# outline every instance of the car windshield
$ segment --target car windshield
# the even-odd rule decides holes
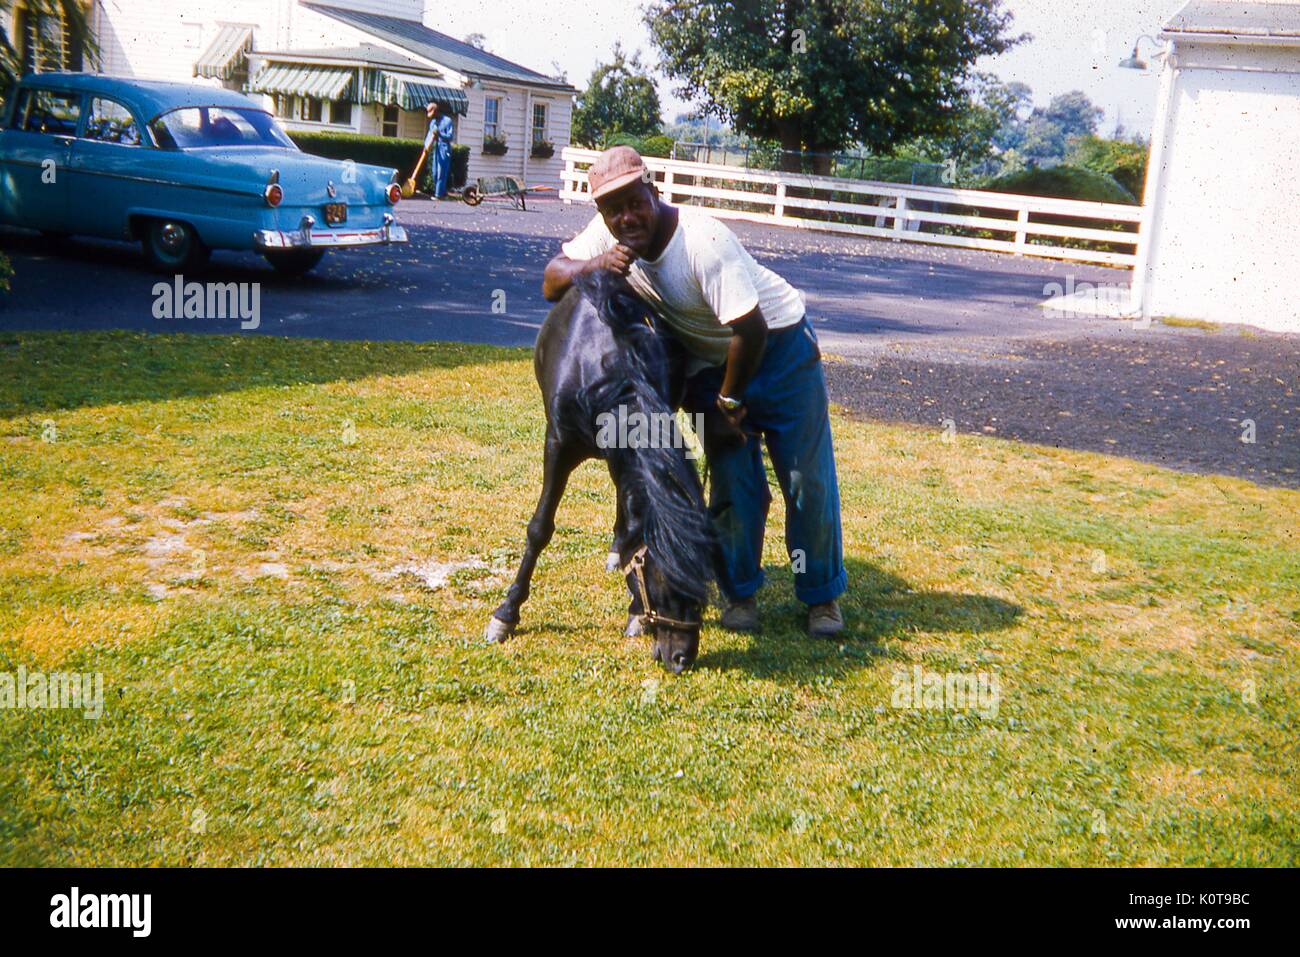
[[[165,149],[184,149],[212,147],[273,146],[296,149],[293,143],[270,114],[258,110],[217,107],[192,107],[177,109],[162,115],[149,124],[158,145]]]

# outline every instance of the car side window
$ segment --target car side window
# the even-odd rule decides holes
[[[22,127],[25,131],[56,135],[75,136],[80,115],[81,101],[80,94],[43,90],[30,90]]]
[[[91,101],[91,105],[83,135],[86,139],[131,146],[140,145],[141,140],[138,126],[132,114],[118,102],[95,96]]]

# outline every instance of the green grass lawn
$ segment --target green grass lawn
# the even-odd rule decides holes
[[[604,466],[590,462],[575,474],[514,641],[490,647],[479,636],[515,567],[539,485],[543,418],[527,352],[483,347],[106,333],[0,335],[0,670],[102,672],[106,711],[97,721],[70,710],[0,709],[0,865],[472,864],[1300,864],[1300,677],[1300,494],[1226,478],[1188,476],[1121,459],[835,418],[850,582],[843,642],[803,638],[776,514],[771,523],[760,635],[726,634],[709,611],[697,670],[675,679],[650,662],[646,641],[623,639],[624,586],[602,568],[614,510]],[[978,673],[998,679],[997,711],[895,707],[896,674]]]

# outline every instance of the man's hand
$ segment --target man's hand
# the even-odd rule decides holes
[[[720,394],[716,401],[718,409],[725,421],[733,428],[738,431],[742,431],[741,422],[746,413],[745,405],[741,405],[730,411],[723,402]]]
[[[702,437],[707,454],[711,454],[711,450],[725,450],[740,447],[747,441],[747,436],[740,424],[745,414],[745,407],[741,406],[733,412],[726,411],[720,403],[716,403],[704,413],[704,427],[705,433]]]
[[[543,279],[543,296],[547,301],[556,302],[564,295],[578,275],[605,269],[625,278],[637,256],[628,246],[618,244],[607,251],[589,260],[573,260],[561,254],[553,258],[545,269]]]
[[[616,244],[613,248],[588,261],[588,271],[606,270],[624,278],[629,274],[630,268],[637,256],[630,248],[622,244]]]

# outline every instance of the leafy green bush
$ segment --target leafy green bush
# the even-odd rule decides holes
[[[303,152],[340,160],[351,159],[359,163],[396,168],[400,179],[406,177],[419,157],[422,147],[420,140],[339,133],[291,130],[289,135]],[[470,151],[469,146],[453,143],[449,185],[454,188],[461,188],[466,184]],[[431,162],[426,161],[420,177],[420,189],[426,192],[431,192]]]
[[[1139,204],[1134,195],[1111,176],[1069,165],[1061,165],[1051,168],[1034,168],[994,178],[978,188],[996,192],[1133,205]]]
[[[12,275],[12,268],[8,259],[2,254],[0,254],[0,292],[4,292],[9,290],[9,279]]]
[[[604,148],[622,145],[630,146],[643,156],[666,158],[671,156],[673,141],[670,137],[662,134],[654,134],[642,136],[620,132],[616,132],[609,135],[606,139]]]
[[[1143,195],[1150,148],[1144,144],[1120,140],[1106,139],[1092,135],[1073,140],[1067,160],[1070,164],[1114,177],[1116,181],[1136,197]]]

